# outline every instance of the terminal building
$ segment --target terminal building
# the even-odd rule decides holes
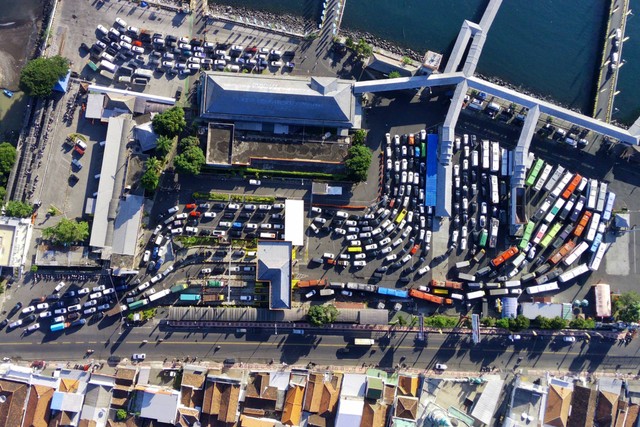
[[[354,82],[330,77],[270,76],[216,72],[202,73],[200,99],[200,117],[212,121],[233,122],[238,129],[277,134],[295,133],[302,128],[322,128],[329,131],[334,128],[337,135],[347,135],[350,129],[360,127],[362,110],[359,98],[354,93]]]

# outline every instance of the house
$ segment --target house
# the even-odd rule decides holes
[[[389,405],[382,403],[374,403],[370,401],[366,400],[364,406],[362,413],[362,417],[360,427],[384,427],[386,424],[387,416],[389,408]]]
[[[281,420],[284,425],[296,426],[300,424],[302,412],[302,407],[304,392],[304,386],[300,385],[292,385],[287,391]]]
[[[222,377],[214,377],[208,376],[206,380],[204,387],[201,421],[203,427],[212,426],[216,426],[220,423],[234,423],[237,419],[239,403],[239,398],[241,390],[241,385],[240,381],[234,379]]]
[[[597,397],[597,402],[595,410],[595,422],[600,426],[606,426],[613,425],[617,411],[619,395],[608,391],[599,390]]]
[[[414,397],[398,396],[396,402],[394,409],[394,422],[392,422],[392,425],[396,425],[395,420],[400,419],[412,421],[414,425],[417,418],[418,405],[419,401],[418,398]]]
[[[406,396],[417,397],[419,389],[420,383],[419,378],[414,375],[406,375],[402,374],[398,376],[397,393],[401,396]]]
[[[524,427],[541,425],[546,397],[547,389],[544,387],[524,381],[520,378],[516,378],[512,390],[508,413],[504,421],[503,426],[516,427]]]
[[[571,407],[572,388],[568,387],[563,387],[556,384],[550,384],[548,391],[544,419],[544,426],[555,427],[566,427]]]
[[[117,409],[126,408],[127,401],[130,393],[133,391],[134,381],[137,375],[137,368],[125,368],[118,368],[115,375],[115,383],[112,394],[111,408]]]
[[[79,426],[82,427],[86,426],[97,427],[105,427],[108,416],[108,412],[111,402],[112,391],[115,385],[115,378],[111,376],[99,374],[92,374],[86,389],[84,403],[81,412]]]
[[[203,405],[204,393],[204,386],[206,378],[206,371],[194,370],[189,370],[186,366],[183,375],[181,385],[181,394],[180,403],[178,407],[178,420],[177,424],[181,427],[191,427],[194,423],[200,419],[200,409]]]
[[[139,411],[140,417],[159,422],[174,425],[176,421],[178,404],[180,397],[180,392],[176,390],[164,387],[152,386],[137,386],[135,389],[137,393],[136,399],[135,410]]]
[[[2,403],[0,406],[0,427],[13,427],[21,425],[23,418],[23,412],[25,408],[25,403],[27,399],[28,390],[29,386],[26,384],[2,379],[0,382],[0,402]]]
[[[61,380],[59,390],[54,392],[50,405],[51,411],[51,419],[49,426],[53,427],[64,426],[77,426],[79,422],[84,399],[85,396],[83,392],[79,392],[79,381],[67,381]]]
[[[567,425],[569,427],[593,427],[595,423],[593,423],[597,398],[597,390],[587,387],[576,385],[573,390],[571,402],[571,408],[572,408]]]
[[[40,385],[32,385],[29,391],[24,418],[23,425],[27,427],[48,427],[50,419],[50,405],[56,388]]]
[[[348,373],[344,375],[335,421],[335,427],[351,427],[360,425],[362,420],[364,407],[367,383],[367,376],[362,374],[354,374]]]

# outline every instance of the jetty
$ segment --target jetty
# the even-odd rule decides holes
[[[631,12],[629,8],[630,0],[611,0],[604,42],[595,94],[594,107],[592,116],[597,119],[609,123],[614,112],[614,98],[617,93],[617,83],[620,68],[624,65],[622,54],[625,37],[626,19]]]

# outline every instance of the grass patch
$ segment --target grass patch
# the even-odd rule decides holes
[[[194,192],[193,194],[193,198],[198,200],[221,201],[225,201],[225,202],[229,200],[229,196],[228,194],[216,193],[212,192],[208,193]]]
[[[275,202],[276,198],[271,196],[256,196],[233,194],[215,193],[213,192],[209,193],[193,192],[193,198],[197,200],[220,201],[226,202],[229,201],[234,202],[238,202],[267,203],[271,203]]]
[[[345,174],[334,174],[318,172],[289,171],[281,170],[264,170],[252,168],[247,168],[246,171],[248,173],[255,174],[259,174],[264,177],[268,176],[271,177],[277,176],[282,177],[289,177],[313,179],[336,180],[343,181],[348,179]]]
[[[264,203],[274,203],[276,199],[275,197],[267,196],[244,196],[244,200],[245,202]]]
[[[438,315],[427,317],[424,320],[424,325],[428,327],[445,328],[453,328],[457,326],[459,322],[459,318],[450,316]]]
[[[179,236],[174,238],[174,240],[180,242],[183,246],[187,247],[198,246],[202,246],[213,245],[218,243],[218,238],[209,236]]]

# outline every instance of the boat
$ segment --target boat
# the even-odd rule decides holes
[[[13,97],[14,93],[11,91],[7,89],[3,89],[4,94],[8,97],[11,98]]]

